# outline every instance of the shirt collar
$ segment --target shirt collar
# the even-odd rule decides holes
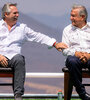
[[[89,27],[90,29],[90,22],[87,22],[87,24],[81,28],[81,29],[72,25],[72,30],[77,30],[75,29],[83,30]]]
[[[5,25],[6,23],[2,18],[0,24],[1,25]]]
[[[6,25],[7,24],[2,18],[0,24],[1,25]],[[13,26],[19,26],[21,24],[18,22]]]
[[[90,22],[87,22],[87,24],[85,26],[90,28]]]

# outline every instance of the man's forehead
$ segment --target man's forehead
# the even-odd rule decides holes
[[[11,9],[16,8],[17,10],[17,7],[15,6],[10,6]]]
[[[80,8],[76,8],[74,9],[70,10],[72,11],[79,12],[80,10]]]
[[[78,14],[80,11],[80,9],[73,9],[72,8],[71,13],[76,14]]]
[[[18,11],[17,7],[15,6],[10,6],[10,10],[13,11]]]

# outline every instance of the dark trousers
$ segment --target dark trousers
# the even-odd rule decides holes
[[[90,60],[85,64],[80,61],[80,59],[74,56],[68,56],[66,60],[66,66],[69,70],[71,78],[73,82],[74,87],[75,85],[76,90],[80,97],[84,97],[82,96],[85,95],[86,91],[85,88],[82,83],[82,68],[87,68],[85,67],[89,68],[90,71]]]
[[[14,95],[18,93],[20,93],[22,96],[24,93],[24,88],[25,74],[25,60],[24,56],[23,56],[19,54],[15,55],[10,61],[9,59],[9,66],[11,66],[13,68],[14,72],[14,81],[13,79],[14,83],[13,90],[14,91]]]

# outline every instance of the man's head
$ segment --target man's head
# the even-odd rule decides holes
[[[87,11],[85,7],[81,5],[74,5],[72,8],[71,13],[71,17],[70,18],[72,22],[72,25],[77,27],[81,28],[85,25],[87,21],[87,17],[88,15]]]
[[[8,3],[4,5],[2,9],[2,20],[3,18],[6,22],[9,21],[10,23],[14,23],[14,25],[17,21],[19,14],[17,7],[16,8],[17,4],[15,3],[16,4]]]

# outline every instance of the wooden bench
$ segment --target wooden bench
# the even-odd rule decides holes
[[[6,83],[8,82],[1,83],[3,82],[0,82],[0,86],[4,86],[11,85],[13,86],[13,78],[14,74],[13,73],[13,69],[11,68],[4,68],[0,67],[0,78],[12,78],[12,82]]]
[[[68,68],[64,67],[62,70],[64,73],[64,100],[70,100],[71,98],[73,88],[73,84],[71,80],[70,79],[69,71]],[[90,78],[90,72],[87,67],[85,70],[83,67],[82,72],[82,78]],[[86,86],[90,86],[90,84],[83,84]]]

